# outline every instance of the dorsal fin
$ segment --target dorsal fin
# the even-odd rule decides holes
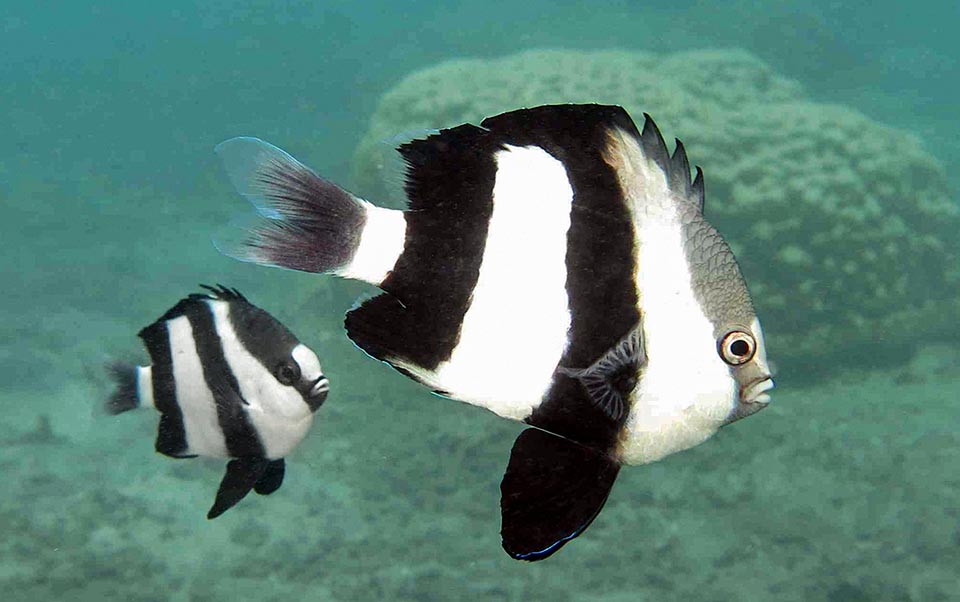
[[[703,173],[700,167],[696,165],[696,176],[691,186],[693,194],[693,198],[698,202],[700,214],[703,214],[705,196],[704,187],[704,180]]]
[[[228,302],[240,302],[246,305],[253,305],[236,288],[229,288],[221,284],[214,286],[200,284],[199,287],[207,291],[202,293],[192,293],[179,301],[156,320],[156,322],[168,321],[183,316],[191,308],[199,304],[211,300],[216,300]]]
[[[679,139],[675,139],[676,146],[672,157],[667,149],[665,141],[657,125],[649,114],[644,113],[645,121],[640,140],[644,154],[658,165],[663,172],[670,189],[696,206],[702,214],[704,199],[703,174],[700,168],[696,168],[697,175],[694,181],[690,181],[690,164],[683,144]]]
[[[204,284],[200,284],[199,287],[208,291],[209,291],[209,295],[205,295],[212,299],[226,301],[239,301],[249,303],[245,296],[235,288],[230,288],[218,283],[217,285],[213,286]]]

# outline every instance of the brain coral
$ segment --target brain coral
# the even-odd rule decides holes
[[[597,102],[623,105],[637,119],[645,111],[652,114],[666,137],[682,137],[692,161],[704,167],[707,193],[706,214],[731,242],[749,282],[774,359],[791,374],[817,374],[837,365],[866,366],[903,356],[927,339],[952,337],[960,333],[960,266],[958,248],[960,212],[951,198],[942,167],[911,134],[881,125],[851,109],[807,100],[800,85],[773,72],[765,63],[742,51],[698,51],[664,55],[609,51],[593,52],[531,51],[497,60],[454,60],[411,74],[384,95],[355,156],[355,180],[360,194],[379,201],[388,195],[383,184],[390,146],[382,142],[399,133],[480,121],[483,117],[523,106],[567,102]]]

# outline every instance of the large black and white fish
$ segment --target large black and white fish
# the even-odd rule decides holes
[[[686,152],[678,140],[672,157],[649,115],[641,133],[622,107],[594,105],[560,105],[518,110],[443,131],[398,147],[406,165],[407,211],[380,208],[331,184],[281,150],[255,138],[234,138],[217,147],[233,183],[258,209],[263,219],[231,253],[241,260],[311,272],[326,272],[375,284],[384,292],[346,314],[347,335],[364,351],[441,394],[531,425],[516,439],[501,487],[502,542],[510,556],[530,561],[545,558],[585,530],[601,510],[622,464],[643,464],[700,444],[724,425],[765,408],[773,385],[760,325],[738,265],[728,245],[703,216],[704,182],[699,167],[692,182]]]
[[[118,387],[106,403],[107,412],[117,414],[141,407],[152,407],[161,413],[155,447],[158,452],[174,458],[206,457],[231,458],[207,518],[215,518],[240,501],[251,489],[264,496],[280,488],[285,474],[285,458],[304,438],[312,424],[313,417],[328,395],[329,383],[314,352],[300,342],[282,323],[251,303],[235,289],[203,286],[210,294],[190,294],[139,333],[152,361],[148,367],[116,362],[109,369]]]

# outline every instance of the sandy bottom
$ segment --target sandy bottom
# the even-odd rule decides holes
[[[157,416],[145,410],[111,418],[96,411],[109,386],[96,374],[38,394],[24,389],[0,394],[0,470],[6,481],[0,491],[0,576],[5,600],[213,600],[244,599],[533,600],[949,600],[957,593],[960,561],[960,476],[958,353],[948,348],[930,348],[899,372],[850,375],[816,387],[778,390],[770,409],[725,429],[708,443],[654,465],[624,469],[601,516],[586,533],[546,562],[530,564],[509,560],[499,546],[499,480],[518,426],[471,407],[434,397],[338,340],[328,343],[340,374],[365,375],[354,380],[329,371],[334,389],[307,441],[289,458],[286,484],[270,498],[252,495],[215,522],[205,520],[224,466],[213,460],[171,460],[152,452]]]

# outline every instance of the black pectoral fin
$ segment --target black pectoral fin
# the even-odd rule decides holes
[[[255,493],[262,495],[268,495],[279,489],[283,482],[285,471],[285,462],[283,458],[269,462],[263,474],[254,486]]]
[[[619,471],[620,465],[602,454],[559,437],[530,427],[521,433],[514,444],[508,466],[501,484],[502,544],[506,552],[515,559],[534,561],[547,558],[569,541],[577,537],[591,524],[602,508]]]
[[[250,457],[233,459],[228,463],[226,472],[220,484],[214,504],[207,515],[208,519],[216,518],[244,498],[263,476],[266,471],[270,461],[264,458]]]

